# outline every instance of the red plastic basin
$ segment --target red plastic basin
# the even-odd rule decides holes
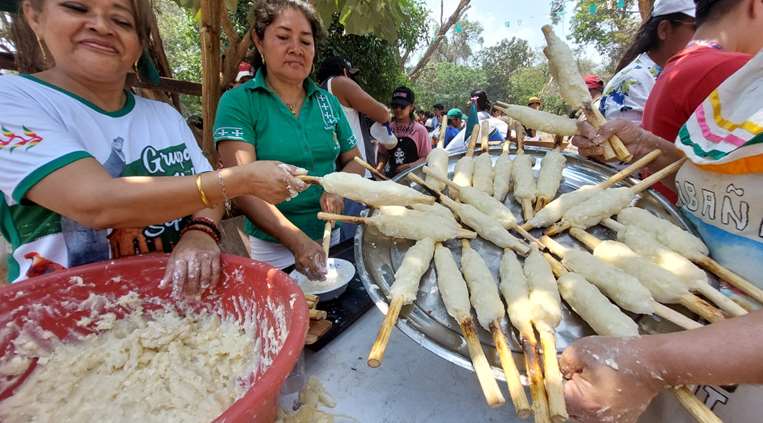
[[[275,420],[279,391],[286,377],[292,370],[303,348],[308,322],[307,307],[301,290],[286,274],[266,264],[237,256],[223,255],[223,277],[216,288],[202,297],[202,304],[212,305],[224,316],[241,320],[248,314],[254,313],[257,324],[256,335],[264,344],[265,355],[260,359],[261,366],[252,375],[254,383],[251,389],[214,421],[219,422],[248,422],[269,423]],[[91,293],[117,298],[130,292],[137,292],[146,310],[156,309],[166,302],[173,303],[170,288],[160,289],[158,285],[165,268],[167,255],[152,255],[92,264],[38,277],[0,289],[0,330],[0,356],[4,360],[15,354],[13,341],[19,334],[19,326],[33,322],[65,342],[88,333],[88,329],[77,326],[75,322],[91,313],[73,306],[87,299]],[[0,381],[0,401],[10,396],[34,369],[33,363],[22,375]],[[128,311],[112,303],[97,311],[101,314],[111,312],[121,317]],[[74,284],[70,278],[80,276],[85,284]],[[288,331],[283,341],[285,327]]]

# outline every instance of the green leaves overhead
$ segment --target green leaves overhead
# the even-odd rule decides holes
[[[412,0],[315,0],[313,3],[324,22],[331,22],[334,14],[339,12],[339,21],[348,33],[358,35],[373,34],[391,43],[395,43],[398,38],[398,27],[406,16],[405,8]]]

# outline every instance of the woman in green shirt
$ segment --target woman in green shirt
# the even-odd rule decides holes
[[[214,138],[224,166],[241,165],[259,160],[277,160],[307,169],[310,175],[321,176],[335,171],[337,159],[345,171],[362,174],[363,169],[351,160],[359,154],[355,138],[337,99],[309,79],[315,55],[316,40],[321,34],[320,22],[312,6],[301,0],[258,0],[254,7],[255,24],[251,35],[259,54],[254,65],[258,70],[254,79],[225,93],[219,103],[215,124]],[[343,209],[343,198],[324,192],[320,186],[313,186],[295,198],[276,207],[253,196],[241,197],[235,201],[248,217],[245,230],[250,237],[252,258],[266,262],[281,268],[295,264],[297,269],[312,279],[319,279],[325,275],[325,260],[319,240],[323,232],[323,224],[316,216],[320,210],[337,213]]]

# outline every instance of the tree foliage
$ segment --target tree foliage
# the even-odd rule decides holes
[[[603,57],[609,58],[608,68],[613,68],[628,46],[640,23],[640,17],[637,0],[624,0],[621,7],[617,3],[610,0],[554,0],[551,5],[553,22],[557,22],[563,18],[569,6],[572,11],[570,39],[579,46],[590,45],[597,49]]]
[[[477,56],[477,61],[486,77],[486,84],[482,87],[491,99],[502,100],[508,98],[509,91],[508,86],[508,82],[512,74],[519,69],[532,65],[536,55],[526,40],[514,37],[510,39],[505,39],[496,45],[482,49]]]
[[[347,34],[340,22],[338,14],[336,14],[332,23],[329,27],[327,40],[319,47],[318,56],[319,61],[335,55],[344,57],[352,62],[353,66],[358,68],[362,71],[355,77],[356,81],[371,95],[380,101],[387,102],[393,90],[399,85],[407,81],[401,67],[398,46],[371,34],[361,35]],[[320,66],[319,62],[316,67]]]
[[[560,96],[556,84],[551,83],[547,64],[545,62],[522,68],[513,73],[509,78],[507,82],[507,100],[511,103],[515,104],[526,105],[529,98],[535,96],[540,97],[543,101],[543,110],[558,114],[562,114],[566,113],[566,109]]]
[[[479,22],[463,19],[456,24],[459,29],[450,31],[440,45],[432,59],[435,62],[447,62],[456,63],[464,65],[469,64],[475,56],[475,47],[480,48],[484,42],[483,34],[484,28]]]
[[[435,103],[442,103],[446,108],[457,107],[464,109],[472,90],[484,87],[487,82],[487,77],[481,68],[462,65],[449,62],[438,62],[427,65],[413,87],[417,97],[417,103],[421,108],[428,109]]]
[[[199,34],[193,15],[188,10],[180,8],[177,4],[169,0],[156,0],[154,4],[159,28],[168,60],[172,69],[173,75],[176,79],[195,82],[201,82],[202,71],[201,66],[201,51]],[[187,114],[201,114],[201,98],[192,96],[181,96],[183,112]]]

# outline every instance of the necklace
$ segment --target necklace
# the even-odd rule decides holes
[[[291,113],[295,116],[297,115],[297,105],[295,104],[290,103],[286,103],[287,107]]]

